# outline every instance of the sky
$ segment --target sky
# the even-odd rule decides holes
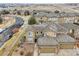
[[[79,3],[79,0],[0,0],[0,3],[37,3],[35,4],[40,3]]]

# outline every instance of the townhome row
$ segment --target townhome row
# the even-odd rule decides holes
[[[55,23],[78,23],[79,21],[79,14],[77,13],[66,13],[60,12],[62,13],[55,13],[53,12],[49,13],[39,12],[33,15],[38,21],[42,20],[44,22],[49,22],[47,21],[51,22],[51,21]]]
[[[72,49],[76,48],[76,40],[77,42],[76,38],[78,38],[79,34],[79,26],[76,25],[71,23],[65,23],[61,24],[51,23],[42,23],[44,24],[34,25],[29,25],[26,31],[26,34],[27,42],[32,43],[36,43],[38,47],[38,54],[40,55],[42,53],[57,53],[60,51],[58,50],[65,49]]]

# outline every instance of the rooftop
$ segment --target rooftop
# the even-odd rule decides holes
[[[27,31],[42,31],[46,28],[47,24],[41,24],[37,25],[32,25],[30,26],[29,24]]]
[[[53,31],[57,33],[59,32],[63,32],[66,33],[67,31],[65,28],[58,24],[54,23],[50,24],[52,23],[48,24],[47,28],[45,30]]]
[[[79,26],[72,23],[64,23],[60,25],[69,30],[72,29],[79,29]]]
[[[61,34],[57,36],[56,39],[58,42],[67,42],[65,43],[70,42],[76,42],[74,41],[76,40],[68,35],[65,34]]]
[[[37,42],[39,46],[40,45],[44,45],[42,46],[47,45],[58,45],[58,42],[57,42],[55,37],[52,37],[46,36],[44,37],[40,37]]]
[[[58,24],[54,23],[45,23],[45,24],[33,25],[29,26],[27,30],[32,31],[52,31],[58,33],[58,32],[65,33],[68,31],[62,26]]]
[[[79,14],[77,13],[53,13],[55,12],[51,13],[44,13],[40,12],[40,14],[39,12],[33,16],[40,17],[47,16],[48,18],[57,17],[70,17],[79,16]]]

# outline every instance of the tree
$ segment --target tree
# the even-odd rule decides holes
[[[55,13],[59,13],[58,9],[57,11],[56,9]]]
[[[0,24],[2,24],[3,20],[0,16]]]
[[[10,12],[6,10],[4,10],[0,13],[5,14],[9,14]]]
[[[15,11],[17,11],[17,9],[12,10]]]
[[[22,51],[21,50],[20,55],[23,55],[24,53],[24,51]]]
[[[28,20],[28,24],[31,25],[38,23],[37,22],[34,17],[32,17]]]
[[[21,12],[19,11],[16,12],[18,13],[16,14],[21,15]]]
[[[29,11],[25,11],[24,13],[25,17],[26,15],[30,15]]]

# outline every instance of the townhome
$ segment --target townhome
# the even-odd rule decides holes
[[[62,26],[68,30],[68,35],[69,35],[74,38],[75,38],[76,42],[76,44],[79,48],[79,26],[71,23],[64,23],[60,25]]]
[[[54,13],[50,12],[52,13],[38,13],[34,15],[37,20],[39,20],[48,21],[46,22],[51,21],[57,23],[77,23],[79,19],[79,14],[75,13]]]
[[[48,54],[46,55],[50,54],[52,55],[55,54],[53,55],[60,53],[58,52],[62,49],[74,49],[75,47],[75,42],[76,42],[74,38],[73,38],[68,35],[64,34],[59,34],[61,35],[58,35],[55,37],[46,36],[38,38],[37,42],[38,48],[38,55],[44,55]]]
[[[38,55],[50,54],[52,55],[54,54],[52,53],[57,54],[59,50],[58,42],[57,42],[55,37],[46,36],[38,38],[37,42],[38,48]]]
[[[58,24],[54,23],[48,23],[48,25],[45,29],[44,31],[45,35],[52,36],[50,37],[55,37],[60,34],[67,34],[67,30],[65,28]]]
[[[59,25],[63,26],[66,30],[67,29],[68,30],[68,34],[73,37],[76,38],[78,37],[79,31],[79,26],[72,23],[64,23]]]
[[[74,38],[67,34],[70,33],[71,30],[69,30],[74,28],[73,27],[72,25],[71,28],[69,29],[67,28],[62,24],[53,23],[49,22],[50,23],[44,23],[36,25],[29,25],[27,31],[26,29],[26,34],[27,42],[32,43],[36,43],[38,47],[38,55],[49,54],[53,55],[53,53],[56,54],[58,53],[60,49],[71,49],[75,48],[76,44],[75,45],[76,41],[75,38]],[[74,29],[76,28],[77,31],[77,27],[74,26],[77,26],[75,25],[73,26],[75,27]]]
[[[61,34],[57,36],[56,39],[59,44],[60,49],[71,49],[75,48],[75,46],[76,40],[68,35],[64,34]]]
[[[39,25],[29,25],[27,29],[26,30],[26,37],[28,42],[32,42],[33,43],[37,41],[37,40],[40,36],[44,36],[44,31],[43,33],[44,30],[47,26],[47,24],[41,24]]]
[[[42,23],[44,24],[33,25],[29,25],[26,31],[27,34],[26,35],[28,40],[32,40],[33,43],[35,40],[35,43],[40,36],[44,36],[49,35],[47,36],[55,37],[60,34],[67,34],[68,31],[63,27],[61,25],[53,23]]]

